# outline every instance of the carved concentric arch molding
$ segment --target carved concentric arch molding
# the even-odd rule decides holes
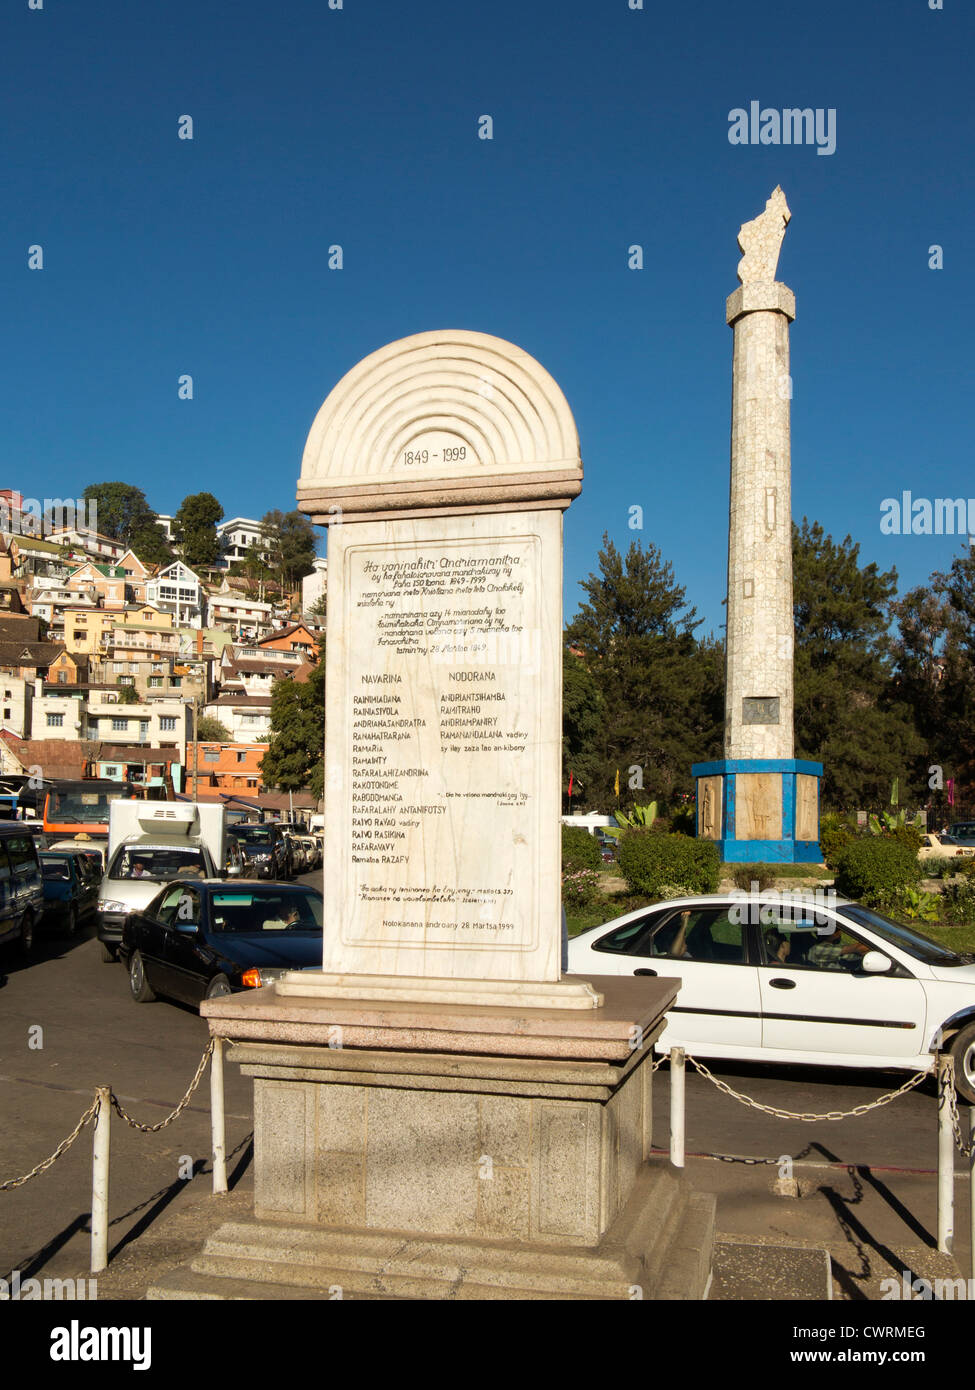
[[[430,514],[441,511],[479,511],[503,505],[512,508],[565,506],[580,491],[582,474],[577,431],[566,399],[554,379],[532,356],[505,340],[460,329],[421,333],[392,343],[365,357],[343,377],[324,402],[313,423],[304,452],[298,494],[299,508],[320,521]]]

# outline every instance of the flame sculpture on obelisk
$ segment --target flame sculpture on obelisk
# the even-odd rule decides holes
[[[737,240],[743,255],[738,267],[739,288],[727,299],[726,317],[734,332],[726,661],[725,760],[693,766],[698,788],[698,835],[716,840],[724,861],[818,860],[818,786],[822,765],[793,759],[793,635],[789,327],[795,316],[795,295],[775,278],[779,252],[791,215],[781,188],[776,187],[761,215],[741,227]]]

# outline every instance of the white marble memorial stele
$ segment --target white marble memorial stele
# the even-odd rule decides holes
[[[366,357],[339,382],[317,414],[305,451],[298,494],[300,508],[329,527],[326,656],[324,943],[322,973],[292,973],[276,986],[282,995],[548,1008],[597,1008],[602,998],[585,982],[560,976],[560,868],[562,512],[581,487],[582,472],[575,423],[560,388],[536,360],[508,342],[472,331],[415,334]]]

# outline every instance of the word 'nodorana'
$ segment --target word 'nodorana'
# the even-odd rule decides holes
[[[975,534],[975,498],[934,498],[913,498],[911,491],[904,491],[900,498],[886,498],[881,503],[880,531],[886,535],[964,535],[970,537]]]
[[[28,1278],[22,1281],[20,1270],[13,1270],[10,1280],[0,1279],[0,1301],[24,1301],[97,1300],[97,1280],[81,1278],[51,1279]]]
[[[781,112],[773,108],[761,108],[759,100],[752,100],[747,111],[743,108],[734,108],[727,114],[730,125],[728,136],[729,143],[740,145],[817,145],[817,155],[832,155],[836,148],[836,108],[785,108]]]
[[[41,538],[66,529],[88,534],[97,534],[97,500],[49,498],[41,499],[23,497],[19,506],[12,506],[5,498],[0,498],[0,531],[6,534],[19,535],[31,538]]]
[[[51,1330],[50,1359],[54,1361],[90,1362],[95,1361],[131,1361],[133,1370],[148,1370],[151,1365],[151,1330],[149,1326],[141,1327],[81,1326],[77,1320],[72,1320],[68,1326],[58,1326]]]
[[[805,926],[815,921],[816,927],[834,927],[828,912],[836,909],[837,897],[834,889],[816,889],[814,893],[797,890],[765,890],[759,893],[757,880],[752,882],[751,893],[735,889],[729,894],[733,904],[728,913],[730,922],[740,925],[777,925],[785,921]]]

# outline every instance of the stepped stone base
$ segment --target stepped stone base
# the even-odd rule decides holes
[[[407,1233],[376,1233],[251,1222],[226,1223],[212,1236],[188,1270],[175,1271],[149,1290],[148,1299],[379,1299],[512,1300],[703,1299],[708,1290],[714,1229],[714,1198],[690,1191],[683,1177],[664,1165],[644,1168],[628,1203],[602,1241],[591,1251],[509,1242],[476,1242],[416,1237]]]
[[[588,1011],[275,996],[271,989],[209,1001],[202,1007],[214,1035],[235,1039],[230,1056],[255,1083],[255,1220],[221,1226],[189,1268],[160,1283],[150,1297],[266,1297],[265,1289],[288,1289],[294,1297],[517,1298],[702,1298],[710,1278],[715,1199],[692,1193],[685,1177],[651,1154],[653,1046],[678,988],[676,980],[599,977],[590,982],[605,1003]]]

